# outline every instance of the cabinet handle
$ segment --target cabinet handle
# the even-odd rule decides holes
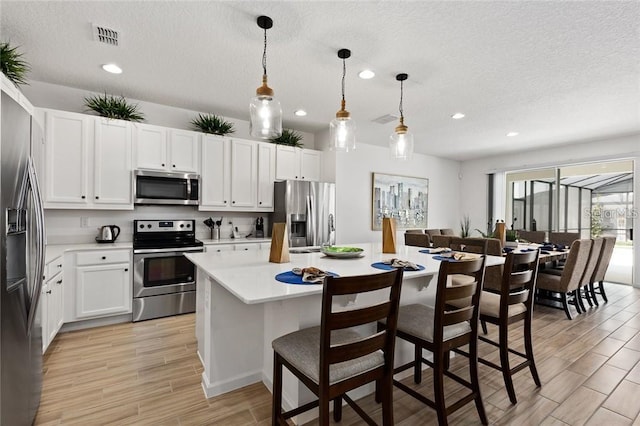
[[[298,177],[299,176],[295,176],[296,180]]]
[[[161,166],[164,167],[165,167],[165,163],[162,163]]]
[[[102,256],[101,258],[102,260],[106,260],[106,256]]]
[[[95,196],[95,199],[99,199],[99,196]]]
[[[174,168],[177,166],[174,164],[171,166]]]
[[[82,194],[81,199],[86,199],[86,197],[87,196],[83,195]]]
[[[52,290],[48,290],[47,292],[46,290],[46,294],[51,294],[52,292]]]
[[[128,268],[125,268],[124,271],[127,272],[128,272]]]
[[[232,204],[235,204],[235,201],[232,201]]]
[[[227,204],[227,200],[224,200],[224,204]]]
[[[301,178],[304,179],[306,177],[302,176]]]
[[[58,268],[62,268],[62,264],[58,264],[57,266]]]
[[[60,284],[62,283],[62,279],[60,280],[59,280],[55,283]]]

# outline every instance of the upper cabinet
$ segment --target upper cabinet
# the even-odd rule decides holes
[[[276,151],[276,180],[300,180],[319,181],[321,173],[321,151],[310,150],[288,146],[278,145]]]
[[[136,152],[136,168],[163,171],[188,172],[198,172],[198,162],[200,133],[185,130],[171,129],[157,126],[142,124],[136,124],[136,136],[135,140]]]
[[[66,208],[133,209],[132,190],[132,128],[129,122],[60,111],[45,110],[44,171],[44,188],[45,208]]]
[[[275,173],[275,146],[268,143],[209,135],[204,135],[202,146],[202,165],[200,210],[269,211],[273,211],[273,185]]]

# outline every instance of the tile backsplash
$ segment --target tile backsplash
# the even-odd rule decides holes
[[[117,242],[133,241],[133,219],[156,219],[161,220],[184,219],[196,219],[196,238],[203,240],[210,239],[210,229],[202,222],[207,218],[211,217],[214,221],[222,218],[221,233],[221,238],[230,238],[232,234],[232,225],[238,228],[237,235],[244,237],[255,232],[255,222],[258,217],[264,217],[264,224],[265,236],[270,233],[269,213],[250,212],[202,212],[191,206],[136,206],[133,211],[78,210],[46,209],[45,216],[47,239],[48,244],[94,243],[98,232],[98,228],[104,225],[117,225],[122,229]]]

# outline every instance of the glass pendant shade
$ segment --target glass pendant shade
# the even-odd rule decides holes
[[[272,96],[258,95],[250,100],[250,133],[252,137],[264,139],[278,138],[282,133],[282,109],[279,101]]]
[[[331,144],[330,149],[336,151],[341,151],[348,152],[355,149],[355,140],[356,128],[355,121],[348,117],[337,117],[330,122],[330,136]]]
[[[399,133],[395,132],[390,136],[390,146],[391,156],[397,159],[403,160],[407,160],[411,159],[413,153],[414,147],[414,141],[413,134],[407,131],[403,133]]]

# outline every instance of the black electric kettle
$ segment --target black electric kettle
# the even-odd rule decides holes
[[[111,243],[115,242],[120,233],[120,227],[116,225],[106,225],[98,228],[99,233],[97,237],[96,236],[96,241],[100,243]]]

